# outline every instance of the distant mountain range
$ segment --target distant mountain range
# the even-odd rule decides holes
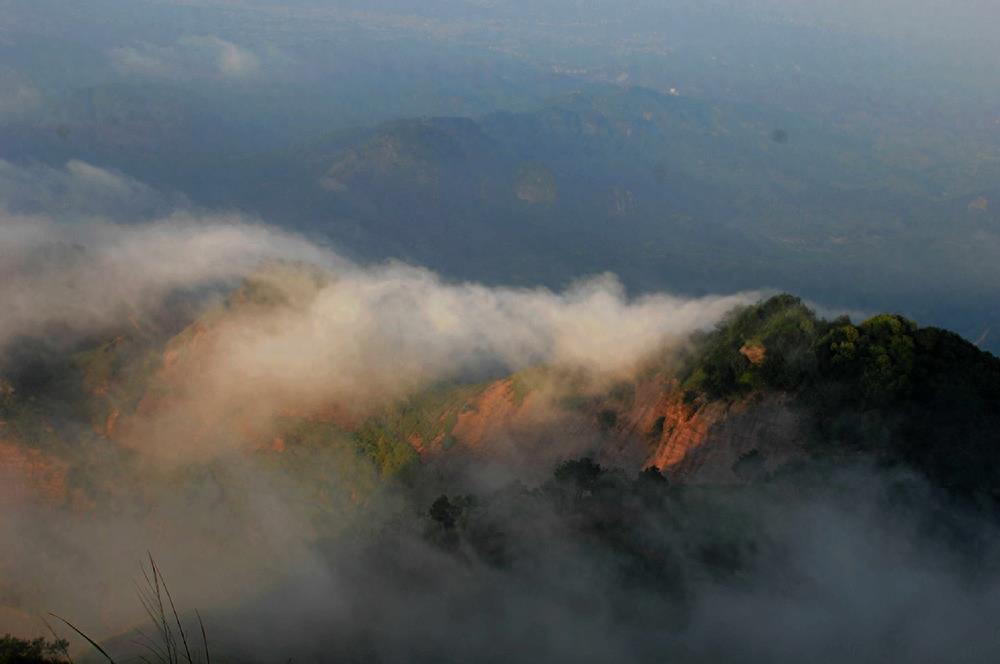
[[[329,241],[362,259],[399,258],[431,267],[455,279],[560,286],[581,275],[612,270],[633,290],[671,290],[694,294],[750,288],[793,290],[832,309],[871,311],[891,309],[951,328],[995,351],[997,261],[1000,194],[995,188],[1000,162],[975,158],[976,144],[932,142],[921,134],[887,133],[863,122],[851,124],[753,106],[699,100],[633,88],[566,96],[534,111],[461,118],[410,118],[359,130],[342,131],[283,151],[264,151],[254,139],[252,127],[192,116],[185,111],[209,106],[139,95],[149,112],[104,95],[87,125],[58,132],[59,123],[2,139],[16,150],[52,161],[77,158],[120,169],[164,191],[184,193],[197,205],[242,211]]]

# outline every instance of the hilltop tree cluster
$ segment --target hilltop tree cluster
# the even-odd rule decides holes
[[[734,311],[711,332],[701,336],[687,356],[681,378],[687,401],[741,398],[763,389],[790,392],[815,423],[816,452],[838,455],[856,451],[873,452],[890,462],[916,467],[937,482],[956,490],[994,496],[1000,487],[1000,417],[994,405],[1000,402],[1000,359],[982,351],[952,332],[932,327],[921,327],[900,315],[880,314],[855,325],[846,316],[830,321],[819,319],[799,298],[781,294],[756,305]]]

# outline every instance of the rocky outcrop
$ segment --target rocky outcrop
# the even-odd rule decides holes
[[[465,446],[473,448],[482,448],[484,444],[508,431],[532,394],[518,403],[511,378],[492,383],[459,414],[451,433],[455,440]]]
[[[537,454],[592,454],[602,462],[634,469],[655,466],[673,479],[685,483],[739,483],[773,471],[805,454],[804,446],[809,434],[805,416],[796,408],[793,395],[764,391],[736,400],[697,400],[687,403],[677,383],[661,374],[630,384],[624,402],[598,396],[580,397],[584,405],[569,409],[564,406],[565,393],[543,390],[519,394],[512,379],[497,380],[467,402],[451,428],[433,441],[421,441],[413,446],[422,454],[440,453],[451,448],[443,440],[479,455],[500,457],[520,449],[525,459],[539,460]],[[557,442],[563,450],[551,449]]]
[[[788,463],[805,455],[804,446],[808,436],[804,416],[794,408],[792,396],[784,394],[761,393],[731,402],[716,401],[690,407],[674,399],[664,412],[663,431],[648,460],[673,478],[688,483],[732,483],[745,481],[749,477],[741,468],[742,462],[753,457],[760,465],[752,471],[755,475],[772,472]]]
[[[760,344],[744,344],[738,351],[751,362],[754,366],[761,366],[766,358],[766,348]]]
[[[564,393],[543,381],[528,385],[518,376],[495,381],[470,395],[451,411],[443,413],[440,431],[432,440],[408,441],[422,456],[452,455],[500,462],[502,466],[516,470],[521,478],[543,477],[556,464],[566,459],[593,453],[600,448],[606,438],[594,425],[588,411],[566,407],[561,401]]]

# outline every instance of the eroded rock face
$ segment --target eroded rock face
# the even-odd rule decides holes
[[[749,360],[754,366],[761,366],[766,358],[766,348],[760,344],[744,344],[738,351]]]
[[[700,407],[687,406],[675,384],[650,394],[648,389],[639,391],[635,405],[626,415],[627,426],[621,433],[630,440],[624,441],[624,445],[643,444],[646,450],[645,466],[655,466],[665,472],[680,463],[691,450],[707,442],[710,428],[725,417],[727,408],[725,404],[716,401]]]
[[[601,462],[633,470],[655,466],[679,483],[738,484],[770,473],[793,460],[803,457],[809,434],[805,416],[795,407],[793,395],[781,393],[757,393],[735,401],[685,401],[678,383],[661,374],[630,385],[631,397],[623,404],[592,398],[583,409],[565,410],[559,406],[559,397],[539,390],[519,397],[510,378],[494,382],[472,399],[458,416],[450,433],[452,443],[475,454],[507,458],[520,447],[526,458],[538,463],[537,455],[549,452],[557,461],[560,455],[589,454]],[[414,445],[422,455],[447,452],[441,439]],[[573,446],[559,442],[563,449],[546,449],[546,444],[571,439]]]
[[[458,416],[450,435],[455,445],[477,455],[502,459],[509,463],[526,467],[545,467],[569,457],[585,453],[600,441],[586,414],[560,408],[556,402],[559,397],[546,389],[538,389],[519,395],[512,380],[508,378],[494,382],[468,404]]]
[[[512,380],[506,379],[492,384],[472,403],[458,415],[452,434],[458,443],[474,448],[480,448],[490,440],[505,433],[511,426],[524,406],[525,402],[517,403]],[[531,399],[531,394],[525,400]]]
[[[732,483],[746,481],[746,468],[740,468],[740,461],[750,455],[754,457],[758,473],[770,472],[802,455],[808,434],[804,416],[795,409],[793,396],[781,393],[756,393],[736,401],[696,399],[688,404],[677,381],[661,374],[637,383],[632,404],[618,416],[618,445],[624,460],[639,454],[641,467],[655,466],[676,481],[688,483]]]
[[[741,471],[741,462],[750,458],[755,458],[760,466],[753,471],[756,475],[772,472],[791,461],[804,456],[804,445],[808,435],[803,416],[794,409],[790,395],[765,393],[755,395],[733,402],[711,402],[690,407],[675,399],[670,403],[664,413],[663,432],[648,461],[675,479],[687,483],[736,483],[748,480],[747,472]]]

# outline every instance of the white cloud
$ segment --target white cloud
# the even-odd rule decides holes
[[[132,46],[114,48],[108,53],[112,61],[121,71],[146,77],[176,79],[211,78],[243,79],[255,75],[260,69],[260,58],[251,50],[216,36],[184,36],[172,44],[160,45],[145,42]]]
[[[293,257],[316,262],[326,259],[322,251],[303,240],[220,215],[205,217],[176,214],[153,224],[122,225],[93,221],[59,223],[45,217],[0,214],[0,302],[5,313],[0,324],[0,350],[12,339],[24,335],[44,335],[48,329],[56,327],[85,334],[99,329],[131,313],[155,310],[161,299],[176,291],[239,278],[255,270],[262,261]]]
[[[174,383],[176,395],[168,407],[150,415],[126,442],[158,455],[180,458],[207,458],[243,442],[225,437],[208,440],[193,430],[233,430],[231,419],[236,417],[243,430],[265,430],[281,412],[329,408],[358,415],[438,381],[481,378],[496,370],[513,371],[542,362],[601,375],[629,372],[650,353],[714,323],[728,310],[755,297],[749,294],[687,299],[660,293],[630,300],[615,277],[608,275],[584,281],[562,293],[541,288],[517,289],[447,282],[428,270],[399,264],[360,267],[295,235],[232,218],[176,215],[162,221],[133,225],[103,223],[63,224],[37,217],[0,217],[0,300],[5,314],[0,323],[0,348],[18,337],[94,333],[157,309],[162,301],[180,290],[194,291],[253,277],[279,304],[234,309],[214,321]]]

